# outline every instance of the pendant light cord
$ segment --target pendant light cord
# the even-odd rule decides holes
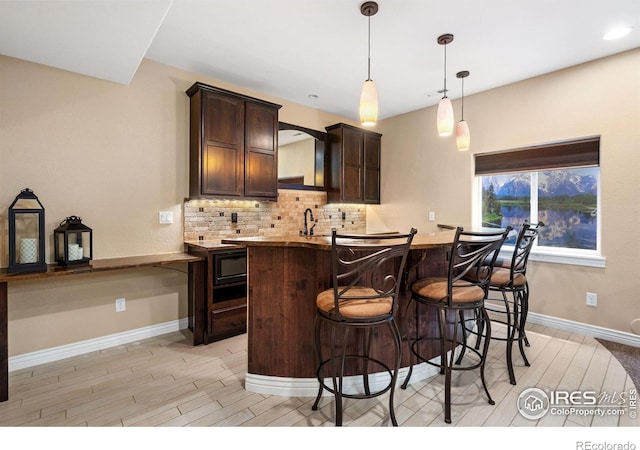
[[[369,81],[371,80],[370,75],[370,67],[371,63],[370,52],[370,40],[371,42],[370,35],[370,18],[371,16],[369,14],[368,19],[368,76],[367,81]]]
[[[461,79],[462,92],[461,97],[461,121],[464,121],[464,81],[466,77],[470,75],[469,71],[465,70],[457,73],[456,76]]]
[[[462,88],[461,107],[461,120],[464,121],[464,77],[462,77]]]
[[[447,58],[446,47],[447,49],[447,44],[445,44],[444,47],[444,93],[443,98],[445,98],[447,97],[446,78],[446,74]]]

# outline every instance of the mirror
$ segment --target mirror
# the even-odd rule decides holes
[[[278,189],[285,189],[324,190],[325,155],[326,133],[286,123],[280,121],[278,140]]]

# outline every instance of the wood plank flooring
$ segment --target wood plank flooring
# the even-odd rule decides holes
[[[9,400],[0,404],[0,427],[333,427],[333,402],[331,397],[322,398],[320,411],[311,411],[313,398],[291,398],[258,394],[245,391],[243,385],[246,362],[246,334],[204,346],[191,347],[189,331],[183,331],[10,373]],[[504,342],[492,342],[486,371],[489,389],[496,403],[493,407],[486,402],[477,371],[460,372],[453,377],[452,427],[636,427],[640,422],[627,414],[620,416],[547,415],[535,421],[524,418],[517,410],[516,401],[521,392],[530,386],[548,390],[590,390],[611,393],[627,392],[636,388],[618,361],[593,338],[533,325],[528,332],[531,347],[526,350],[532,367],[524,367],[518,351],[514,350],[517,386],[509,385],[504,356]],[[396,391],[396,414],[400,427],[448,427],[443,420],[443,376],[437,376]],[[373,400],[345,400],[345,427],[388,427],[388,398],[384,396]]]

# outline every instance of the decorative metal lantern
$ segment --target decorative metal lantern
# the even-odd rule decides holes
[[[54,249],[55,261],[60,265],[65,265],[87,264],[92,258],[92,229],[83,224],[80,217],[74,216],[70,216],[60,223],[59,227],[54,230]]]
[[[9,258],[8,273],[42,272],[48,271],[45,259],[45,232],[44,207],[32,190],[25,188],[18,195],[8,209],[9,229]]]

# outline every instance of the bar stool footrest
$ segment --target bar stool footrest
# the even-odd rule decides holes
[[[358,374],[343,376],[343,390],[344,388],[344,380],[348,378],[350,386],[361,387],[356,384],[351,381],[357,379],[363,380],[363,376],[375,378],[374,383],[369,384],[369,393],[357,392],[359,393],[342,392],[341,396],[345,398],[356,399],[360,399],[373,398],[384,394],[390,390],[395,380],[393,371],[388,365],[377,359],[362,355],[351,354],[344,356],[345,360],[361,359],[367,361],[367,363],[375,363],[378,367],[384,369],[381,371],[370,373],[366,375]],[[339,355],[325,360],[319,366],[316,374],[317,378],[323,389],[334,395],[336,394],[333,387],[327,384],[326,380],[333,381],[332,375],[322,376],[323,369],[334,360],[341,360],[343,357]],[[377,387],[382,374],[388,374],[389,381],[384,383],[382,387]],[[363,382],[362,390],[366,390]],[[372,384],[375,390],[371,391]],[[336,375],[336,380],[340,377]]]

